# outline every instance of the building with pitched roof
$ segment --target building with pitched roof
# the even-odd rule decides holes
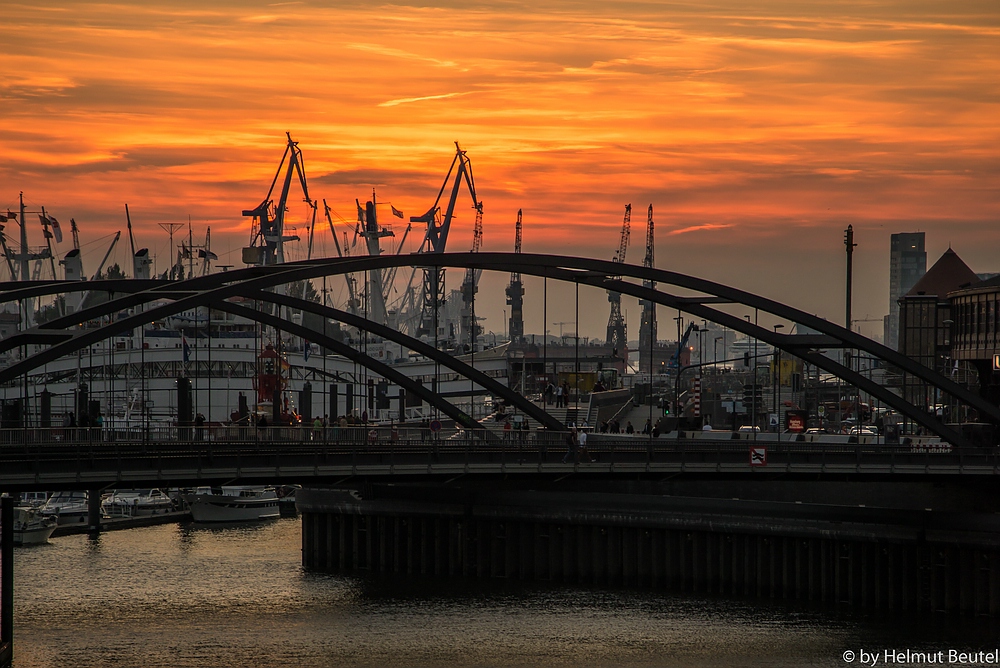
[[[952,341],[953,309],[950,294],[976,285],[981,282],[974,272],[950,247],[899,301],[899,352],[932,369],[950,376],[955,376],[957,371],[951,352]],[[945,415],[947,408],[938,390],[915,377],[903,375],[904,398],[918,406],[925,406],[928,411],[939,413],[949,422],[962,416]]]

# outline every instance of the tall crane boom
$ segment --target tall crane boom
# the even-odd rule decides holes
[[[470,267],[466,271],[461,288],[461,292],[463,303],[460,322],[462,341],[472,350],[478,337],[480,328],[476,322],[474,311],[474,303],[475,295],[478,291],[478,281],[483,270]],[[482,224],[483,206],[482,202],[477,202],[473,233],[473,241],[470,253],[478,253],[482,245]]]
[[[293,176],[297,174],[306,204],[313,205],[309,195],[301,149],[296,142],[291,139],[290,133],[286,133],[287,142],[285,151],[269,190],[263,201],[253,209],[243,210],[243,216],[252,217],[254,221],[250,248],[244,250],[244,260],[246,264],[267,265],[284,263],[284,242],[298,237],[288,237],[284,235],[284,222],[288,197]],[[278,201],[274,203],[272,196],[287,159],[288,163]]]
[[[506,289],[507,305],[511,306],[511,312],[509,320],[509,337],[512,342],[522,339],[524,335],[523,312],[523,300],[524,290],[520,271],[513,271],[511,275],[510,284]],[[514,252],[517,254],[521,253],[522,243],[522,210],[518,209],[515,230],[515,237]]]
[[[655,345],[657,335],[656,312],[656,304],[648,300],[639,300],[642,310],[639,337],[640,371],[647,371],[651,373],[653,368],[653,349]],[[645,256],[643,262],[643,267],[652,268],[654,264],[654,231],[653,208],[651,203],[648,208]],[[643,286],[651,289],[655,287],[655,282],[648,280],[643,280]]]
[[[456,152],[450,167],[433,205],[422,216],[411,216],[410,221],[426,223],[427,228],[419,253],[444,253],[459,193],[464,183],[467,187],[478,215],[481,216],[482,208],[477,196],[472,171],[471,161],[456,141]],[[417,337],[434,335],[437,324],[437,310],[444,301],[444,268],[439,268],[424,268],[423,293],[419,323],[416,333]],[[452,188],[445,213],[441,215],[440,201],[450,181]]]
[[[617,357],[620,353],[624,353],[627,346],[627,326],[620,309],[621,294],[614,291],[608,291],[608,299],[611,305],[610,315],[607,327],[607,340],[612,349],[612,356]],[[624,263],[630,236],[631,204],[626,204],[619,246],[613,258],[613,262]]]

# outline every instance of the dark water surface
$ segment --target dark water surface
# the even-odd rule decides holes
[[[1000,636],[993,621],[857,611],[842,608],[642,591],[500,581],[329,575],[305,572],[300,565],[300,520],[283,519],[262,524],[216,528],[170,525],[105,533],[96,539],[71,535],[54,539],[47,545],[15,550],[15,668],[70,666],[224,666],[350,667],[355,666],[481,666],[485,667],[554,666],[845,666],[844,651],[899,649],[919,651],[991,649]]]

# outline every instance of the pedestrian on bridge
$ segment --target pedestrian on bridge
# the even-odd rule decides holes
[[[313,422],[313,433],[312,437],[314,441],[322,440],[323,428],[323,421],[318,415]]]
[[[568,448],[567,452],[562,459],[562,463],[567,463],[567,460],[572,457],[574,464],[578,463],[578,456],[577,451],[579,444],[577,428],[573,427],[567,436],[566,441]]]
[[[555,392],[556,400],[555,407],[559,408],[564,406],[563,385],[560,385],[555,388]]]

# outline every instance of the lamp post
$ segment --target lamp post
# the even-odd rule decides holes
[[[778,440],[780,441],[781,426],[780,421],[780,376],[781,372],[780,367],[780,356],[781,352],[779,347],[775,344],[774,349],[774,388],[773,399],[776,423],[776,431],[778,435]],[[785,328],[783,324],[777,324],[772,326],[776,335],[779,329]]]
[[[754,440],[756,440],[757,414],[756,397],[756,375],[756,358],[757,354],[756,345],[756,340],[754,337],[753,359],[753,363],[751,367],[751,387],[752,391],[751,410],[751,430]],[[750,315],[748,314],[743,316],[750,325]]]

